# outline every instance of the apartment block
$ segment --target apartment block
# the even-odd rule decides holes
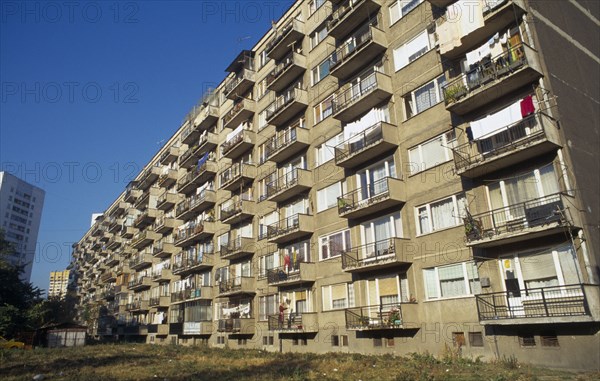
[[[69,284],[71,280],[70,273],[69,269],[61,271],[52,271],[50,274],[50,278],[48,292],[48,298],[56,298],[63,299],[67,294]]]
[[[600,323],[598,206],[599,52],[596,38],[600,8],[596,2],[538,2],[523,0],[307,0],[297,1],[254,47],[233,58],[220,85],[203,96],[171,138],[72,249],[82,310],[97,312],[88,323],[92,334],[102,339],[322,353],[334,351],[400,355],[427,351],[436,355],[452,350],[488,360],[514,355],[521,361],[556,367],[594,369],[599,367]]]
[[[11,243],[14,249],[13,254],[7,257],[8,262],[14,265],[21,265],[25,267],[21,277],[25,282],[30,280],[36,249],[38,232],[41,220],[45,191],[40,188],[30,184],[8,172],[0,171],[0,229],[4,231],[6,240]]]

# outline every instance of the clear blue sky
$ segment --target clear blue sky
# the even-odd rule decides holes
[[[13,1],[1,0],[0,6],[0,167],[47,191],[31,282],[47,290],[49,271],[66,268],[70,260],[71,244],[79,240],[89,227],[92,212],[102,212],[120,193],[126,184],[149,160],[179,126],[183,118],[207,88],[220,82],[226,74],[224,70],[241,49],[250,49],[294,1],[113,1],[73,2]]]

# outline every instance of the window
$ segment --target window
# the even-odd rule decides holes
[[[325,188],[321,189],[317,191],[317,212],[321,212],[330,208],[337,206],[337,198],[341,196],[344,192],[345,184],[342,182],[337,182]]]
[[[269,62],[271,58],[269,57],[268,56],[266,50],[263,50],[258,56],[258,69],[262,68],[264,66]]]
[[[274,336],[263,336],[263,345],[266,346],[270,346],[274,345]]]
[[[223,336],[218,336],[217,339],[217,344],[225,344],[225,337]]]
[[[386,339],[385,337],[386,347],[390,348],[395,346],[395,341],[393,337],[387,337]]]
[[[424,276],[426,296],[427,300],[454,297],[467,296],[480,293],[481,289],[477,266],[472,262],[464,262],[462,263],[437,267],[428,269],[424,269]]]
[[[523,347],[534,347],[536,346],[535,337],[531,334],[520,334],[518,337],[520,346]]]
[[[373,338],[373,346],[376,347],[382,347],[383,343],[382,338],[378,337],[380,338]]]
[[[404,97],[405,109],[405,119],[410,118],[426,110],[443,101],[443,87],[446,83],[446,79],[444,75],[439,77],[421,87],[411,92],[411,93]]]
[[[453,156],[451,149],[455,147],[457,143],[455,131],[449,131],[417,146],[409,149],[409,173],[414,174],[428,169],[451,160]]]
[[[350,233],[350,229],[319,237],[320,249],[320,259],[323,260],[332,258],[340,256],[342,252],[348,250],[351,246]]]
[[[354,307],[354,291],[353,284],[349,283],[342,283],[340,284],[322,286],[322,293],[321,291],[323,306],[323,311],[333,310]]]
[[[328,34],[327,23],[324,23],[324,24],[317,28],[310,36],[310,48],[313,49],[322,41],[326,38]]]
[[[266,119],[267,111],[267,110],[262,110],[258,115],[258,129],[259,131],[268,126],[267,121]]]
[[[330,58],[327,58],[316,67],[312,69],[311,73],[312,83],[313,86],[318,83],[322,80],[329,75],[330,71],[331,62]]]
[[[394,60],[394,67],[396,72],[426,53],[435,46],[435,35],[427,30],[424,30],[411,40],[402,45],[394,50],[393,54]]]
[[[424,0],[397,0],[389,7],[390,15],[390,25],[392,25],[403,17],[422,2]]]
[[[343,142],[344,138],[344,134],[340,133],[316,148],[316,166],[321,165],[333,159],[334,159],[335,153],[334,147],[339,144]]]
[[[259,272],[260,270],[259,276],[262,278],[266,277],[269,270],[279,267],[279,253],[275,252],[261,257],[259,259]]]
[[[323,5],[326,3],[326,0],[311,0],[309,4],[309,15],[311,15],[315,12]]]
[[[547,332],[542,332],[540,335],[540,342],[541,346],[546,347],[559,347],[559,343],[558,338],[555,332],[551,331],[545,331]]]
[[[332,114],[333,94],[324,100],[314,107],[314,114],[315,124],[323,120]]]
[[[417,234],[422,235],[460,225],[462,222],[462,218],[465,214],[466,204],[466,200],[464,194],[459,194],[428,204],[416,207],[416,216]]]
[[[471,347],[483,347],[484,345],[482,332],[469,332],[469,343]]]
[[[258,82],[257,82],[255,86],[256,90],[256,99],[259,100],[263,98],[268,92],[269,91],[267,87],[267,80],[266,78]],[[259,119],[259,129],[260,131],[262,125],[261,124]],[[262,111],[265,112],[266,114],[266,111]]]
[[[388,184],[387,177],[397,178],[396,177],[395,163],[393,157],[389,157],[357,173],[356,176],[360,191],[358,195],[358,201],[368,200],[374,197],[384,194],[388,192]]]
[[[348,345],[348,336],[346,335],[333,335],[332,334],[331,339],[332,346],[337,347],[347,347]]]
[[[272,295],[264,296],[259,297],[259,320],[264,321],[268,320],[269,315],[274,315],[278,313],[278,304],[279,306],[278,298],[276,294]]]

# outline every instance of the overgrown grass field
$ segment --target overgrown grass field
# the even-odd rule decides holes
[[[585,381],[600,380],[600,373],[572,373],[520,364],[513,358],[491,363],[449,355],[439,359],[426,354],[416,354],[406,357],[382,356],[371,356],[338,353],[322,354],[273,353],[256,350],[237,350],[197,347],[167,346],[136,344],[107,344],[77,348],[21,350],[0,351],[0,380],[33,380],[36,375],[42,375],[44,380],[166,380],[249,381],[282,380],[405,381],[461,380],[471,381],[505,381],[562,380]]]

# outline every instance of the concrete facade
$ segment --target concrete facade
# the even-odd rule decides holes
[[[597,5],[583,2],[556,2],[538,11],[535,3],[522,0],[469,2],[356,0],[352,1],[298,1],[254,47],[232,60],[227,78],[192,110],[176,133],[76,245],[73,252],[82,311],[92,311],[94,334],[105,339],[318,352],[336,351],[403,354],[428,351],[438,356],[450,350],[489,360],[515,355],[519,361],[564,368],[597,369],[600,321],[598,281],[598,179],[588,173],[598,166],[598,43],[579,30],[579,19],[597,31],[597,19],[582,10]],[[552,49],[559,41],[572,58],[567,61],[587,70],[575,73]]]

